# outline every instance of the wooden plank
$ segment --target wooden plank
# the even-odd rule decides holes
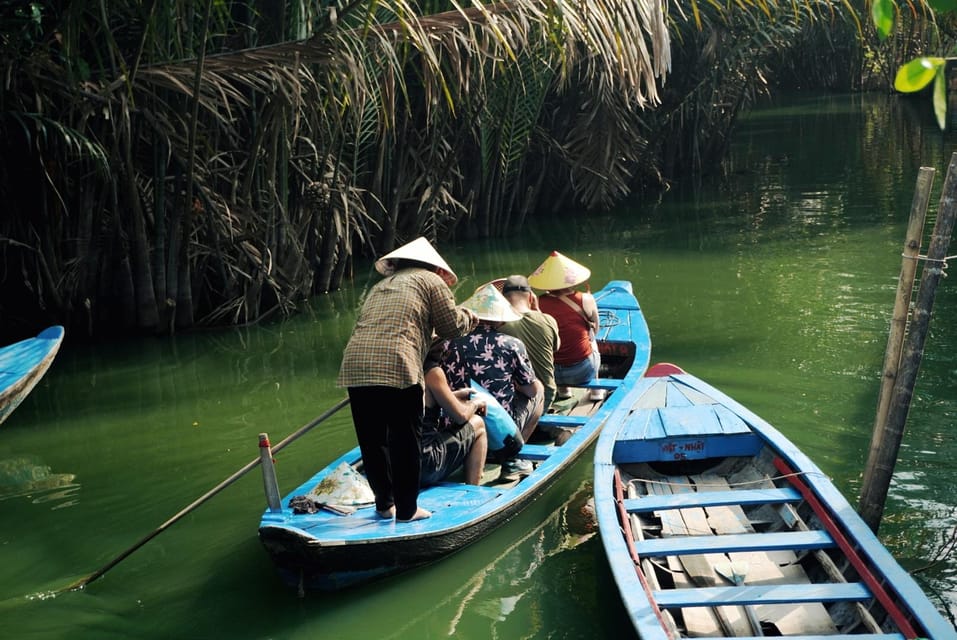
[[[614,390],[619,388],[624,381],[620,379],[604,378],[595,378],[581,386],[590,389],[597,389]]]
[[[729,629],[725,628],[716,610],[705,608],[696,607],[681,611],[688,635],[692,637],[714,637],[724,635],[733,635]],[[672,556],[665,559],[670,571],[676,587],[689,589],[697,586],[694,574],[699,572],[696,561],[700,556],[689,556],[682,559]],[[662,524],[662,536],[684,536],[690,533],[679,511],[668,509],[658,515]],[[666,499],[673,494],[669,478],[659,482],[647,482],[646,485],[650,495]]]
[[[658,411],[654,409],[646,409],[632,412],[626,420],[620,431],[618,441],[637,440],[642,440],[662,438],[665,434]]]
[[[735,413],[723,405],[714,405],[715,414],[719,421],[723,432],[727,434],[743,433],[747,433],[752,431],[751,427],[746,423]]]
[[[685,385],[680,385],[674,382],[669,382],[667,386],[666,399],[665,406],[670,408],[675,407],[688,407],[694,404],[682,391],[681,388]]]
[[[825,607],[821,603],[776,605],[763,604],[755,607],[756,617],[766,623],[774,626],[780,634],[789,636],[801,633],[830,634],[837,633],[836,625]],[[732,562],[748,562],[749,569],[746,584],[806,584],[810,582],[792,550],[768,552],[734,553],[728,555]],[[709,521],[717,533],[744,533],[754,530],[740,506],[727,506],[719,508],[708,508]],[[730,486],[725,478],[712,474],[703,474],[692,478],[700,489],[711,489],[721,492],[729,490]]]
[[[589,416],[554,414],[544,414],[539,420],[538,425],[552,427],[579,427],[584,425],[588,422]]]
[[[652,386],[642,394],[632,406],[632,410],[653,409],[665,406],[667,385],[667,379],[663,379]]]
[[[654,563],[648,558],[640,560],[640,569],[644,576],[651,590],[657,590],[661,589]],[[628,518],[631,526],[632,541],[644,539],[645,524],[637,514],[629,514]],[[675,619],[671,612],[661,609],[662,622],[675,638],[680,636]],[[637,485],[640,481],[629,478],[625,484],[625,491],[628,498],[635,499],[638,494]],[[623,478],[628,476],[623,471],[622,473]]]
[[[627,511],[631,513],[638,513],[669,509],[675,509],[695,506],[700,507],[708,507],[728,505],[749,505],[776,504],[801,501],[800,494],[791,487],[780,489],[764,489],[713,491],[703,491],[666,496],[645,496],[634,500],[626,499],[624,503]]]
[[[698,437],[705,435],[722,433],[721,425],[711,406],[700,406],[674,407],[669,407],[660,411],[665,434],[670,437]]]
[[[833,547],[835,543],[827,533],[822,531],[786,531],[788,532],[761,533],[720,536],[688,536],[680,538],[646,540],[636,546],[637,552],[644,556],[683,555],[695,553],[725,553],[739,551],[809,550]]]
[[[724,554],[693,554],[680,556],[679,560],[694,585],[698,587],[713,587],[721,581],[713,567],[726,561]],[[716,607],[714,611],[721,626],[727,636],[738,637],[751,635],[752,627],[748,621],[746,611],[740,607]],[[711,535],[712,531],[705,510],[699,507],[679,509],[679,513],[684,521],[686,530],[693,532],[697,535]],[[684,477],[669,477],[669,488],[675,498],[695,491],[689,479]]]
[[[780,604],[853,601],[865,601],[871,598],[870,592],[863,583],[847,583],[789,584],[780,585],[707,587],[703,588],[666,590],[655,592],[656,600],[661,607],[684,607],[729,605]]]
[[[526,443],[522,447],[516,457],[522,459],[540,461],[545,460],[555,453],[557,447],[553,444],[530,444]]]

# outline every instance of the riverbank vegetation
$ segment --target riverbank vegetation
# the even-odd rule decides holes
[[[438,0],[220,1],[0,2],[0,147],[4,160],[0,174],[1,326],[7,332],[53,320],[89,337],[117,330],[164,334],[199,325],[240,324],[294,310],[305,298],[340,287],[357,257],[370,258],[420,234],[441,240],[499,236],[539,217],[572,210],[583,216],[645,193],[652,197],[676,181],[696,179],[718,166],[741,111],[775,84],[848,90],[890,87],[896,65],[926,46],[950,46],[920,4],[900,20],[899,34],[880,43],[848,3],[826,0],[780,5],[753,0],[737,3],[514,0],[492,4]]]

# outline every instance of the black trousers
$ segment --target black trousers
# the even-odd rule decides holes
[[[404,389],[380,386],[349,387],[348,391],[355,430],[363,459],[365,473],[376,498],[376,508],[381,511],[396,505],[396,518],[408,520],[416,513],[419,488],[423,402],[423,388],[415,385]]]

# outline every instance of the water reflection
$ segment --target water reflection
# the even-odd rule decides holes
[[[598,534],[591,497],[591,482],[583,482],[574,492],[569,500],[503,550],[457,589],[434,604],[432,609],[400,626],[386,638],[406,638],[428,618],[430,627],[449,637],[460,637],[480,628],[487,631],[490,638],[532,637],[540,634],[548,636],[554,620],[543,619],[541,607],[554,580],[547,575],[550,563],[556,562],[556,556],[574,550]]]
[[[55,510],[76,504],[80,487],[79,483],[74,482],[76,475],[71,473],[54,473],[49,465],[42,464],[37,457],[23,456],[4,459],[0,459],[0,501],[26,497],[34,504],[52,503],[51,509]]]

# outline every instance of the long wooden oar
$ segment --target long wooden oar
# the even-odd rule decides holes
[[[257,457],[223,481],[187,506],[140,540],[117,556],[103,567],[86,577],[58,591],[60,592],[81,589],[99,578],[152,539],[234,482],[261,463],[261,458]],[[277,452],[331,416],[349,403],[349,397],[343,399],[331,408],[284,439],[272,448],[273,453]]]

